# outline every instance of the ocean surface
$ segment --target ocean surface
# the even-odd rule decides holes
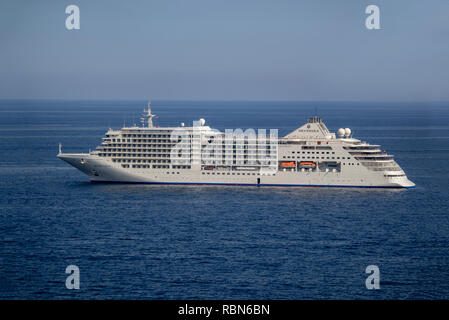
[[[308,116],[320,115],[332,132],[341,127],[350,127],[356,137],[378,145],[391,153],[417,187],[406,190],[343,188],[284,188],[205,186],[91,184],[86,176],[57,158],[58,143],[62,143],[64,152],[87,152],[97,146],[107,129],[138,123],[146,101],[0,101],[0,299],[449,299],[449,103],[442,103],[190,102],[152,101],[153,112],[158,115],[154,122],[160,126],[186,124],[202,117],[212,128],[278,128],[281,136],[302,125]],[[80,270],[80,290],[68,290],[65,285],[67,265],[77,265]],[[380,290],[367,290],[365,267],[376,264],[380,270]]]

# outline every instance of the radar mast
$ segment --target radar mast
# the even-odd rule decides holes
[[[144,125],[145,118],[147,118],[148,126],[149,128],[153,128],[153,121],[152,119],[157,116],[151,113],[151,100],[150,102],[149,100],[148,105],[146,110],[144,110],[144,114],[141,120],[142,120],[142,124]]]

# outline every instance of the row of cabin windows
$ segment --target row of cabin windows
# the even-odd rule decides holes
[[[119,158],[113,158],[112,161],[115,162],[134,162],[138,161],[147,162],[145,161],[152,162],[169,162],[169,160],[160,159],[156,159],[146,160],[149,158],[159,157],[160,158],[169,158],[171,155],[160,155],[156,156],[135,154],[127,156],[133,159],[127,159],[126,155],[114,154],[99,154],[99,156],[116,157],[121,157]],[[234,163],[237,161],[241,163],[257,162],[257,158],[247,157],[238,157],[234,156],[232,159]],[[215,163],[217,161],[228,160],[232,160],[230,159],[220,158],[201,159],[205,162],[211,162]],[[178,160],[186,161],[191,159],[190,156],[182,156],[175,159]],[[138,157],[143,158],[148,158],[146,159],[134,159]],[[260,163],[265,161],[259,160]]]
[[[166,143],[175,143],[175,142],[170,140],[164,139],[104,139],[104,141],[111,142],[125,143],[128,142],[128,143],[133,142],[143,142],[150,143],[148,142],[155,143],[153,142]]]
[[[113,162],[122,163],[171,163],[171,160],[156,160],[136,159],[112,159]],[[250,161],[238,161],[234,160],[231,164],[251,164]],[[215,164],[215,161],[203,161],[205,160],[201,161],[206,164]],[[259,163],[265,164],[269,164],[269,161],[262,161]],[[185,161],[189,160],[191,159],[187,159]],[[190,166],[187,167],[190,168]],[[185,163],[187,162],[182,162]]]
[[[170,158],[171,154],[167,153],[163,154],[149,153],[140,154],[134,153],[99,153],[98,155],[101,157],[133,157],[131,158],[140,157],[150,158],[154,157],[165,158]],[[233,154],[232,157],[234,159],[248,159],[257,160],[258,158],[256,154]],[[189,153],[187,154],[180,154],[179,153],[178,158],[190,158],[191,154]],[[223,155],[217,156],[212,156],[209,158],[220,159],[225,159],[226,156],[222,154]]]
[[[126,134],[126,133],[121,135],[121,137],[128,138],[144,138],[149,139],[162,138],[169,139],[171,138],[171,134]],[[192,134],[176,134],[177,137],[188,138],[192,138]],[[105,135],[106,138],[109,138],[113,140],[120,140],[120,138],[115,138],[113,137],[117,137],[117,135],[112,136],[108,135]],[[194,134],[193,137],[196,138],[200,138],[200,134]],[[331,147],[323,146],[322,149],[331,149]],[[267,136],[266,138],[269,142],[270,138],[271,137]],[[321,147],[317,147],[317,149],[319,148]]]
[[[125,134],[127,133],[121,135],[124,137],[134,137],[141,138],[139,137],[161,138],[169,138],[170,136],[170,134]]]
[[[190,143],[190,140],[187,142],[182,139],[178,139],[177,141],[169,139],[104,139],[104,142],[109,144],[112,143],[121,143],[119,144],[128,143],[142,143],[149,144],[160,143],[164,143],[175,144],[183,142],[184,143]],[[244,143],[243,146],[248,147],[255,147],[259,144],[253,143]],[[268,140],[267,143],[267,149],[269,149],[271,145]],[[226,140],[222,140],[222,144],[226,144]],[[234,147],[237,143],[233,143]],[[218,144],[220,143],[216,143],[214,144]],[[272,147],[275,148],[275,146]]]
[[[114,154],[108,153],[100,153],[97,155],[104,157],[134,157],[132,158],[139,157],[146,157],[146,158],[150,157],[169,158],[170,156],[170,154],[120,154],[112,153]]]
[[[315,154],[315,152],[313,151],[299,151],[296,153],[300,154],[300,153],[304,154],[308,153],[306,154]],[[330,154],[330,152],[321,152],[322,155],[323,154]],[[297,152],[293,151],[290,153],[294,154]],[[320,152],[317,151],[316,154],[320,154]],[[331,154],[335,154],[335,152],[331,152]]]
[[[170,167],[167,165],[152,165],[154,166],[148,165],[136,165],[122,164],[121,166],[124,168],[131,168],[129,167],[136,168],[144,168],[149,169],[151,168],[166,169]]]
[[[113,152],[149,152],[153,151],[164,152],[170,152],[172,149],[164,149],[171,146],[166,145],[154,145],[150,147],[139,145],[128,145],[118,146],[105,144],[98,147],[99,150]],[[237,153],[237,150],[242,150],[248,154],[256,154],[258,150],[254,148],[255,149],[244,149],[233,147],[233,153]],[[187,150],[193,149],[187,144],[185,146]],[[227,152],[225,148],[222,153]],[[179,147],[183,147],[181,144]]]
[[[182,138],[174,139],[117,139],[109,139],[103,138],[103,141],[107,143],[117,143],[121,144],[132,143],[145,143],[145,144],[158,142],[159,143],[168,143],[172,144],[181,143],[198,143],[201,139],[193,139],[195,140],[187,139],[180,139]],[[242,140],[234,139],[229,141],[225,139],[220,140],[215,141],[211,140],[208,141],[210,144],[217,145],[230,143],[234,145],[244,146],[249,147],[253,147],[261,145],[259,142],[255,141]],[[266,141],[265,146],[273,146],[274,149],[277,144],[275,143],[271,144],[270,141]]]
[[[140,149],[144,151],[149,150],[154,150],[164,148],[173,148],[177,143],[173,143],[172,145],[162,144],[153,144],[149,145],[139,144],[114,144],[104,143],[100,145],[99,149],[110,151],[131,151],[131,148],[135,153],[137,149],[133,149],[134,148]],[[236,152],[236,150],[243,150],[248,153],[252,152],[256,152],[262,149],[261,147],[257,148],[256,146],[245,146],[245,147],[233,145],[233,152]],[[184,147],[188,149],[194,148],[194,146],[188,143],[183,143],[178,145],[178,147]],[[272,149],[274,152],[277,148],[271,148],[268,146],[264,149],[268,150]],[[164,149],[163,151],[169,152],[172,149]],[[226,152],[226,148],[227,147],[223,146],[223,152]]]
[[[208,175],[254,175],[261,175],[258,173],[237,173],[221,172],[202,172],[203,175],[207,174]],[[277,174],[273,174],[274,177]]]
[[[151,166],[143,165],[132,165],[133,168],[151,168]],[[159,166],[156,168],[169,168],[166,166]],[[171,172],[171,174],[180,174],[180,172]],[[170,174],[170,172],[166,172],[166,174]]]
[[[99,149],[99,151],[105,152],[124,153],[133,153],[133,154],[137,152],[145,152],[146,154],[151,153],[162,153],[160,152],[167,154],[171,152],[171,150],[166,149],[162,149],[154,150],[156,149],[151,150],[133,149],[135,150],[128,149],[130,150],[120,149],[115,149],[117,150],[111,149]]]
[[[407,175],[403,174],[398,174],[400,175],[383,175],[388,178],[392,178],[399,177],[397,178],[401,177],[405,177]]]
[[[305,150],[332,150],[332,147],[328,146],[302,146],[302,149]]]
[[[298,159],[302,158],[305,159],[320,159],[320,157],[310,156],[304,157],[306,156],[297,156],[296,158]],[[321,159],[340,159],[340,157],[331,157],[327,156],[329,157],[321,157]],[[293,157],[288,156],[284,156],[281,158],[286,159],[296,159],[294,158],[296,157],[291,156]],[[345,159],[344,156],[343,159]]]
[[[169,165],[152,165],[154,166],[148,165],[135,164],[131,165],[132,168],[149,168],[147,169],[154,168],[158,168],[162,169],[165,168],[169,168]],[[216,172],[202,172],[203,176],[204,174],[221,175],[255,175],[257,174],[255,173],[228,173],[222,172],[224,173]],[[173,166],[173,169],[190,169],[190,166]],[[124,168],[130,168],[129,164],[122,164],[123,169]],[[349,163],[346,165],[361,165],[358,163]],[[391,177],[397,177],[402,176],[404,175],[395,175]],[[342,164],[345,165],[345,163]],[[176,173],[179,174],[179,172]]]
[[[170,163],[170,161],[168,160],[150,160],[132,159],[112,159],[113,162],[124,163]]]
[[[120,145],[110,144],[102,144],[101,147],[108,148],[115,148],[113,149],[119,148],[126,149],[139,148],[146,149],[150,148],[150,146],[148,146],[137,144],[124,144]],[[173,147],[173,146],[162,144],[153,144],[151,147],[154,148],[168,148]]]

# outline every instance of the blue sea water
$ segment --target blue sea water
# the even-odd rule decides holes
[[[299,126],[317,110],[332,131],[342,127],[350,127],[356,137],[377,144],[393,154],[417,188],[405,190],[324,188],[262,188],[253,187],[91,184],[83,174],[56,158],[59,141],[65,152],[85,152],[96,147],[107,129],[138,122],[145,101],[0,101],[0,299],[432,299],[449,299],[449,214],[448,210],[449,144],[449,103],[214,102],[182,102],[154,101],[152,110],[160,116],[154,121],[161,126],[188,123],[202,117],[214,128],[278,128],[281,136]],[[73,264],[79,266],[81,281],[80,290],[67,290],[65,268]],[[365,267],[376,264],[380,270],[380,290],[367,290]]]

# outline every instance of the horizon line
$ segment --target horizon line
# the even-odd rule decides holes
[[[334,102],[359,103],[449,103],[449,100],[352,100],[338,99],[332,100],[328,99],[324,100],[316,100],[284,99],[174,99],[162,98],[158,99],[138,98],[0,98],[0,101],[74,101],[134,101],[138,102],[143,101],[151,101],[152,103],[160,101],[165,102],[292,102],[311,103]]]

